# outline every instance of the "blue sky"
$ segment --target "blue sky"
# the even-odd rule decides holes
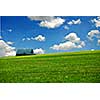
[[[64,52],[76,51],[85,50],[92,50],[90,49],[100,50],[100,17],[96,16],[57,16],[53,17],[49,16],[45,17],[47,16],[38,17],[40,16],[31,17],[33,16],[2,16],[1,19],[1,27],[0,36],[1,36],[3,41],[7,42],[11,42],[13,44],[7,43],[9,44],[17,49],[20,48],[30,48],[34,49],[41,48],[46,51],[45,52],[45,53]],[[74,35],[75,39],[75,41],[71,39]],[[70,45],[72,46],[64,47],[62,46],[68,46],[66,45]],[[84,42],[84,46],[80,44]],[[76,40],[78,39],[79,39],[77,43]],[[68,37],[65,39],[66,35]],[[55,44],[56,46],[56,47],[54,46]],[[90,36],[89,34],[90,31]],[[70,34],[73,33],[75,34]],[[89,37],[91,38],[88,38]],[[73,43],[75,44],[72,44]]]

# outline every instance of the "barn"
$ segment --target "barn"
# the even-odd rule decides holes
[[[16,52],[16,56],[20,56],[27,55],[33,55],[34,54],[33,49],[17,49]]]

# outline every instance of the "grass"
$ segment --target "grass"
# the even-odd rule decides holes
[[[62,82],[71,83],[84,83],[100,83],[100,52],[99,50],[97,51],[86,51],[78,52],[64,53],[48,54],[40,55],[24,56],[8,57],[4,57],[0,58],[0,82],[3,83],[64,83]]]

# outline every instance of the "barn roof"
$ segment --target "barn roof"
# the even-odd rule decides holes
[[[16,54],[33,54],[33,49],[17,49]]]

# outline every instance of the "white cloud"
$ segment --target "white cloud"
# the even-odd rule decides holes
[[[2,36],[0,36],[0,39],[2,39]]]
[[[65,24],[64,29],[68,30],[70,28],[66,25]]]
[[[74,24],[81,24],[81,20],[79,19],[75,20],[73,20],[68,22],[67,24],[71,25]]]
[[[91,20],[93,24],[94,22],[95,24],[95,25],[97,28],[100,27],[100,16],[98,16],[98,17]]]
[[[38,48],[33,50],[34,54],[44,54],[45,51],[41,48]]]
[[[30,41],[32,39],[30,38],[26,38],[26,40]]]
[[[72,42],[80,42],[80,38],[77,37],[76,33],[70,33],[69,35],[65,36],[65,40],[68,40]]]
[[[42,27],[53,28],[54,28],[58,27],[64,23],[65,21],[65,20],[59,17],[55,18],[57,17],[51,16],[28,16],[29,19],[33,20],[37,20],[42,21],[38,24]]]
[[[8,32],[12,32],[12,29],[8,29]]]
[[[31,36],[31,40],[34,40],[33,36],[32,38]]]
[[[51,49],[56,50],[66,50],[76,48],[75,43],[73,43],[69,41],[67,42],[61,43],[57,45],[55,44],[54,46],[50,47]]]
[[[98,37],[96,36],[100,35],[100,31],[98,30],[90,30],[92,31],[88,32],[88,37],[93,38],[94,36]]]
[[[47,20],[40,22],[39,26],[40,25],[41,27],[54,28],[59,27],[61,25],[65,22],[65,20],[58,17],[54,19],[53,19],[50,21],[45,21]]]
[[[34,38],[34,40],[41,41],[45,41],[45,37],[41,35],[38,35],[38,36]]]
[[[7,44],[10,45],[11,45],[15,42],[8,41]]]
[[[72,25],[73,23],[74,22],[71,21],[67,22],[67,24]]]
[[[32,39],[28,37],[26,38],[22,38],[22,41],[28,40],[29,41]]]
[[[96,39],[97,37],[98,44],[100,44],[100,31],[98,30],[90,30],[92,31],[88,32],[88,37],[87,35],[88,39],[93,41],[94,36]]]
[[[42,42],[40,41],[45,41],[45,37],[41,35],[38,35],[38,36],[34,38],[32,37],[28,38],[30,37],[24,38],[23,37],[22,41],[28,40],[28,41],[32,40],[36,40]]]
[[[84,47],[85,46],[85,42],[83,41],[81,41],[80,44],[80,46]]]
[[[27,17],[31,20],[37,20],[41,21],[45,20],[50,21],[55,18],[52,16],[29,16]]]
[[[73,20],[74,25],[75,24],[81,24],[81,20],[79,19],[75,20],[77,21]]]
[[[97,19],[100,20],[100,16],[98,16]]]
[[[55,44],[54,46],[50,47],[51,49],[56,50],[67,50],[77,48],[81,48],[86,45],[85,44],[83,41],[82,43],[84,43],[84,46],[83,44],[81,45],[82,44],[77,45],[74,43],[70,41],[66,41],[68,42],[61,43],[57,45]]]
[[[98,40],[98,44],[100,45],[100,40]]]
[[[89,40],[93,40],[93,37],[96,37],[98,40],[100,37],[100,31],[98,30],[92,30],[88,32],[88,36],[87,36]]]
[[[27,39],[23,38],[22,41],[25,41]]]
[[[80,38],[75,34],[77,33],[70,33],[69,35],[65,36],[66,42],[58,44],[56,44],[51,47],[50,48],[54,50],[67,50],[77,48],[81,48],[85,46],[85,42],[80,40]]]
[[[10,46],[5,42],[2,40],[0,40],[0,57],[5,56],[15,56],[16,54],[15,48]]]
[[[91,51],[94,51],[94,49],[91,49]]]

